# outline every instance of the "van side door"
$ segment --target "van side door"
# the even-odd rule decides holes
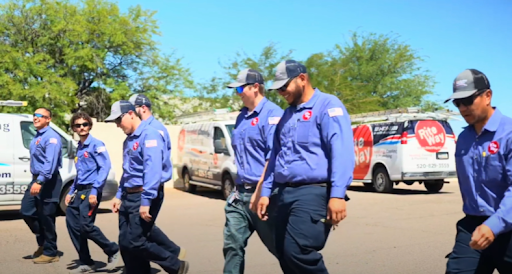
[[[0,194],[0,204],[3,202],[8,202],[13,200],[14,185],[14,165],[15,167],[14,158],[15,150],[13,145],[14,141],[15,132],[20,130],[16,130],[15,126],[12,122],[12,115],[4,115],[0,114],[2,116],[0,124]]]

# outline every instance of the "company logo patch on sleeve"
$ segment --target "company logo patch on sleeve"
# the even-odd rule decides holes
[[[145,147],[156,147],[157,145],[157,140],[146,140],[145,143]]]
[[[338,116],[342,116],[343,115],[343,111],[342,108],[338,107],[336,108],[334,108],[328,109],[328,113],[330,117]]]
[[[270,117],[268,118],[268,122],[270,125],[274,125],[279,123],[280,119],[280,117]]]
[[[102,147],[98,147],[96,150],[97,153],[101,153],[106,151],[106,147],[104,146],[100,146]]]
[[[56,138],[50,138],[49,141],[49,143],[53,144],[57,144],[58,142]]]

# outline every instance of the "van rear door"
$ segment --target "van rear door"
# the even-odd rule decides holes
[[[407,121],[402,138],[401,142],[404,159],[402,173],[404,177],[408,177],[412,175],[412,179],[422,179],[421,176],[425,179],[440,179],[455,176],[455,136],[451,127],[447,121],[439,120],[414,120],[412,121]]]

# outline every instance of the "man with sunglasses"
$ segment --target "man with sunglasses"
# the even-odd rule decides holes
[[[166,172],[170,174],[162,174],[162,179],[165,179],[160,184],[164,184],[172,178],[171,146],[171,140],[167,128],[158,120],[152,115],[152,103],[146,95],[142,94],[134,94],[129,98],[129,102],[135,106],[136,112],[143,121],[143,122],[156,129],[163,136],[165,143],[164,147],[165,147],[164,153],[165,157],[164,161],[164,165],[169,164],[170,166],[164,168],[162,172]],[[175,255],[182,261],[186,255],[186,250],[181,248],[166,236],[166,235],[158,226],[154,225],[150,235],[149,233],[150,240],[159,245],[163,248]]]
[[[108,257],[107,269],[112,270],[116,267],[120,256],[119,251],[119,247],[116,243],[109,241],[98,227],[94,225],[96,215],[102,196],[102,191],[111,167],[111,162],[106,148],[104,143],[90,135],[93,123],[91,118],[87,113],[81,112],[76,112],[71,119],[71,126],[74,132],[78,134],[79,138],[78,147],[75,160],[77,175],[65,200],[67,206],[66,215],[66,222],[69,234],[73,244],[79,255],[79,266],[69,273],[87,273],[96,270],[95,264],[90,255],[88,244],[89,239],[98,245]]]
[[[445,103],[451,100],[458,109],[468,125],[460,134],[456,144],[455,159],[459,185],[463,202],[463,212],[467,215],[457,222],[456,227],[457,231],[455,244],[451,253],[447,255],[447,260],[446,274],[483,274],[492,273],[496,269],[501,273],[512,273],[512,123],[512,119],[504,115],[495,107],[491,105],[492,92],[489,81],[483,73],[475,69],[468,69],[459,74],[455,79],[453,85],[453,95]]]
[[[36,235],[37,243],[39,247],[33,255],[33,262],[36,264],[45,264],[59,261],[59,257],[57,253],[57,236],[55,226],[55,221],[60,197],[60,193],[62,186],[62,180],[60,176],[59,169],[62,165],[61,152],[61,137],[49,125],[52,118],[52,111],[46,108],[38,108],[33,115],[33,123],[37,132],[30,144],[30,170],[32,174],[32,180],[27,189],[21,203],[21,213],[25,221],[32,232]]]
[[[224,244],[223,251],[225,259],[224,273],[244,273],[245,261],[245,250],[248,240],[254,231],[258,232],[259,237],[271,253],[276,256],[273,229],[271,220],[264,222],[250,209],[260,192],[258,183],[262,181],[267,162],[272,146],[275,127],[284,112],[281,108],[264,97],[265,92],[263,76],[257,70],[249,69],[240,71],[235,82],[228,85],[227,88],[234,88],[242,101],[244,106],[237,118],[232,135],[232,146],[235,153],[235,160],[237,171],[236,186],[229,196],[225,208],[226,218],[224,232]]]
[[[346,191],[352,180],[355,163],[351,122],[345,107],[337,97],[320,91],[312,86],[305,66],[293,60],[288,60],[280,63],[276,68],[276,75],[270,90],[276,90],[289,104],[276,128],[273,147],[264,179],[261,195],[258,205],[258,215],[263,219],[268,213],[269,196],[273,188],[278,189],[279,198],[275,219],[276,239],[276,247],[282,271],[286,273],[317,274],[328,273],[322,255],[318,252],[324,247],[332,226],[337,224],[346,217]]]
[[[188,272],[188,262],[180,260],[176,255],[163,248],[152,240],[149,235],[153,228],[164,198],[164,188],[162,182],[167,181],[171,178],[163,178],[164,175],[171,176],[169,158],[165,157],[165,145],[163,136],[155,129],[142,121],[136,113],[136,108],[128,101],[122,100],[114,103],[111,108],[111,113],[104,122],[115,122],[117,126],[123,130],[127,137],[123,145],[123,173],[121,177],[119,190],[112,205],[113,212],[119,213],[119,245],[127,274],[147,274],[151,273],[150,261],[158,264],[168,273],[184,274]]]

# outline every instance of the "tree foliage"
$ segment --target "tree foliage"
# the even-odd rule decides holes
[[[192,79],[189,71],[174,54],[164,55],[159,51],[157,42],[153,39],[153,35],[160,35],[153,11],[144,10],[139,6],[129,8],[128,13],[121,13],[117,4],[102,0],[13,0],[0,5],[0,29],[1,33],[0,50],[4,60],[0,64],[0,87],[3,91],[1,99],[25,100],[29,102],[29,109],[45,106],[54,109],[56,114],[56,122],[62,125],[65,121],[64,115],[80,109],[86,110],[99,119],[103,119],[113,100],[126,99],[132,91],[136,93],[149,92],[156,99],[164,95],[182,93],[184,89],[192,86]],[[159,100],[155,100],[160,116],[170,115],[170,110],[159,106]],[[18,112],[19,110],[1,109],[2,112]]]

